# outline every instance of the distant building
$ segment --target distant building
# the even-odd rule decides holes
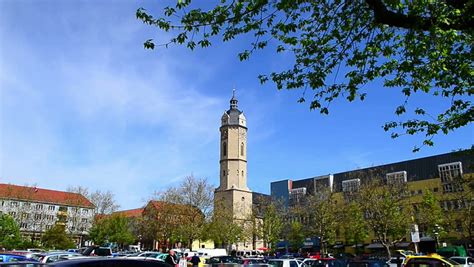
[[[277,181],[271,183],[271,195],[273,199],[277,199],[287,208],[294,206],[307,196],[318,194],[318,190],[329,189],[341,199],[346,199],[358,191],[359,187],[368,179],[375,177],[382,177],[387,184],[396,183],[406,184],[412,205],[415,211],[425,190],[429,190],[438,196],[440,206],[446,211],[459,211],[474,203],[462,203],[456,199],[456,194],[464,190],[470,190],[461,185],[461,178],[474,176],[474,149],[471,149],[404,161],[366,168],[302,179],[288,179]],[[452,241],[461,236],[463,218],[457,218],[455,229],[450,229],[460,234],[451,237]],[[420,233],[422,238],[430,239],[430,233],[426,232],[424,228],[420,225]],[[339,246],[344,243],[343,236],[336,242]],[[373,237],[369,237],[366,243],[370,243]],[[377,247],[373,243],[371,247]]]
[[[213,243],[208,241],[193,240],[193,241],[189,248],[186,244],[187,240],[182,240],[182,243],[170,240],[170,234],[175,232],[180,225],[184,222],[192,220],[198,217],[204,216],[200,210],[193,206],[176,204],[161,201],[151,200],[142,208],[118,211],[114,212],[113,215],[120,215],[130,219],[130,226],[132,231],[136,236],[138,244],[142,250],[160,250],[164,251],[168,248],[188,248],[195,250],[202,248],[214,248]],[[142,229],[145,224],[152,225],[151,221],[155,221],[155,224],[162,225],[157,230],[161,230],[162,233],[154,233],[162,236],[162,238],[150,237],[148,230]]]
[[[74,236],[78,244],[82,243],[83,236],[87,235],[92,224],[95,205],[81,194],[33,187],[21,186],[10,184],[0,184],[0,214],[10,214],[19,224],[21,233],[24,237],[28,237],[35,241],[39,241],[43,233],[54,225],[59,224],[65,225],[66,231]]]

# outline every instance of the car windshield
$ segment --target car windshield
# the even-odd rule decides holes
[[[450,258],[450,260],[454,261],[460,264],[465,264],[466,260],[465,258]]]
[[[269,264],[276,267],[283,267],[283,261],[277,261],[271,260],[267,263]]]
[[[464,264],[463,262],[458,262],[454,259],[445,258],[444,260],[445,260],[451,264],[454,265],[459,265],[461,264],[459,263]]]

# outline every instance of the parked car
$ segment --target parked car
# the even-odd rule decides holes
[[[459,263],[454,261],[447,258],[443,258],[443,257],[437,254],[430,254],[432,255],[420,256],[407,256],[405,262],[404,267],[417,267],[421,266],[426,267],[462,267]]]
[[[339,266],[335,264],[338,262],[335,258],[321,258],[319,259],[308,258],[304,259],[301,265],[303,267],[334,267]]]
[[[465,267],[474,267],[474,259],[470,257],[462,257],[457,256],[453,257],[450,257],[449,259],[458,263],[462,266]]]
[[[87,256],[112,256],[112,249],[109,247],[90,246],[82,252],[82,255]]]
[[[129,259],[138,259],[149,260],[153,260],[164,261],[167,255],[168,254],[157,252],[143,252],[135,256],[127,257]]]
[[[37,260],[38,262],[43,263],[52,263],[54,262],[67,260],[76,257],[81,257],[82,255],[78,253],[63,251],[62,252],[58,252],[44,253],[37,255],[36,254],[33,258]]]
[[[468,256],[467,253],[466,249],[462,246],[449,246],[445,247],[442,247],[438,249],[437,250],[437,254],[447,258],[455,256],[466,257]]]
[[[169,267],[171,266],[164,262],[151,260],[152,261],[135,259],[125,258],[108,258],[92,257],[87,258],[77,259],[67,260],[69,261],[56,262],[47,266],[68,267],[91,267],[95,266],[106,267],[125,267],[129,266],[138,267]]]
[[[268,264],[275,267],[300,267],[301,263],[301,262],[295,259],[270,259],[269,261],[268,259]]]
[[[404,265],[405,261],[406,258],[404,257],[390,257],[392,258],[388,261],[386,262],[388,263],[390,267],[399,267]]]
[[[373,259],[353,259],[348,262],[347,267],[389,267],[389,265],[385,260]]]
[[[263,258],[246,258],[242,259],[242,264],[245,265],[255,265],[266,264],[267,262],[268,261]]]
[[[240,264],[242,263],[242,259],[237,257],[231,256],[215,256],[217,257],[212,257],[206,260],[206,263],[209,264],[227,263],[231,263]]]
[[[24,255],[12,254],[4,253],[6,254],[0,254],[0,263],[12,262],[27,261],[31,262],[35,262],[36,260],[29,258]]]

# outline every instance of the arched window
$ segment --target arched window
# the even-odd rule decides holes
[[[226,142],[223,142],[222,147],[222,155],[225,156],[227,155],[227,146]]]
[[[225,172],[226,173],[224,169],[223,171],[223,176],[225,176]]]
[[[244,177],[244,171],[242,171],[242,177]]]
[[[242,141],[241,146],[241,156],[244,156],[244,144]]]

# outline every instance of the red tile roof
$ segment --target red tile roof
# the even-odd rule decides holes
[[[0,199],[14,199],[19,200],[53,204],[91,208],[95,208],[94,204],[81,194],[61,191],[52,190],[34,187],[21,186],[9,184],[0,184]]]
[[[144,210],[144,208],[140,208],[136,209],[133,209],[120,211],[114,212],[114,214],[118,214],[122,215],[126,217],[137,217],[141,216]]]

